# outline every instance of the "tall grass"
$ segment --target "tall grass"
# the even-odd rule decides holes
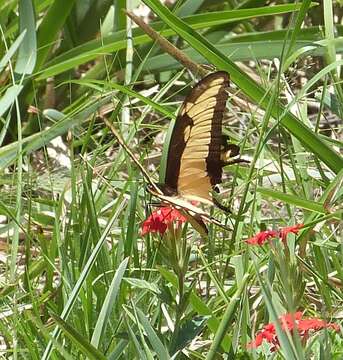
[[[113,123],[139,160],[157,181],[160,168],[164,134],[195,79],[139,29],[132,27],[123,10],[134,10],[136,5],[128,1],[64,1],[0,1],[0,121],[0,260],[0,340],[2,357],[17,359],[153,359],[185,358],[198,359],[230,358],[341,359],[343,351],[342,334],[326,327],[319,331],[309,331],[307,341],[300,331],[286,331],[278,319],[286,313],[302,311],[304,317],[341,325],[342,311],[342,178],[343,174],[341,108],[340,55],[342,51],[341,3],[327,0],[320,4],[309,2],[268,2],[260,0],[206,2],[199,0],[178,1],[168,8],[156,0],[144,0],[145,10],[151,12],[149,25],[197,62],[209,64],[212,69],[229,71],[232,82],[224,131],[241,149],[242,156],[251,161],[248,165],[226,167],[222,201],[231,206],[233,213],[230,217],[215,209],[207,209],[218,219],[232,228],[229,232],[208,223],[210,237],[202,238],[188,223],[180,232],[142,235],[141,225],[154,209],[142,175],[102,121],[104,117]],[[283,243],[276,235],[260,246],[249,245],[246,240],[267,229],[275,231],[296,224],[305,224],[299,232],[289,234]],[[267,323],[274,323],[278,345],[275,353],[267,341],[255,349],[247,346]]]

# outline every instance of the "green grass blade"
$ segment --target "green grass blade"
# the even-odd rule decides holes
[[[146,333],[150,343],[155,351],[159,359],[163,360],[167,360],[171,358],[170,357],[167,350],[159,338],[146,317],[142,311],[138,308],[137,307],[136,311],[140,322]]]
[[[10,47],[6,52],[2,59],[0,61],[0,73],[7,65],[7,64],[15,53],[17,51],[26,35],[27,30],[25,28],[23,31],[16,39]]]
[[[76,331],[76,330],[61,318],[54,314],[52,314],[53,319],[54,319],[63,332],[76,346],[79,350],[87,356],[87,358],[95,360],[105,360],[107,359],[98,349],[88,342],[84,336]]]
[[[104,55],[118,51],[126,48],[127,42],[125,39],[126,35],[126,31],[119,31],[115,33],[104,37],[100,40],[93,40],[79,46],[68,51],[57,57],[47,64],[47,67],[36,74],[38,81],[53,76],[63,72],[99,57],[100,55]],[[298,9],[300,5],[289,4],[284,5],[278,5],[271,7],[224,11],[193,15],[185,18],[184,21],[195,30],[211,27],[217,25],[244,20],[261,16],[280,14]],[[136,46],[152,41],[150,37],[146,35],[139,29],[133,29],[133,41]],[[158,22],[151,25],[154,30],[159,32],[164,37],[175,35],[175,31],[166,27],[163,22]]]
[[[101,106],[107,103],[111,100],[111,96],[90,101],[80,113],[76,115],[65,115],[53,109],[48,109],[44,112],[46,116],[56,122],[53,126],[40,132],[23,139],[22,143],[23,147],[23,155],[27,155],[49,143],[53,139],[64,134],[75,126],[80,125],[88,118],[94,114]],[[14,142],[2,147],[0,150],[0,168],[3,168],[9,165],[15,161],[16,154],[18,143]]]
[[[242,42],[222,43],[216,45],[217,48],[232,61],[245,61],[252,60],[280,58],[282,50],[285,45],[285,40],[268,40],[270,39],[254,41],[253,36],[241,40],[247,40]],[[300,57],[304,57],[306,55],[323,56],[327,50],[322,46],[309,40],[297,40],[294,46],[294,51],[287,60],[286,64],[289,65]],[[158,70],[182,68],[182,65],[174,58],[167,54],[160,54],[152,57],[144,66],[144,70],[154,71]],[[187,48],[183,52],[193,60],[198,63],[202,63],[207,62],[206,58],[200,54],[195,50],[191,48]],[[338,48],[338,52],[343,53],[343,43],[341,43]],[[266,50],[266,40],[268,43],[268,47]]]
[[[333,8],[334,6],[332,0],[323,0],[324,20],[324,25],[325,37],[328,43],[327,46],[327,60],[328,64],[335,63],[336,58],[335,39],[335,30],[334,26],[335,22],[333,12]],[[337,75],[341,72],[337,68],[333,68],[331,73],[333,80],[333,85],[336,91],[335,91],[340,101],[339,102],[340,115],[343,116],[343,91],[341,86],[339,76]]]
[[[230,301],[226,309],[217,331],[214,338],[209,351],[206,357],[206,360],[210,360],[215,359],[218,353],[220,353],[220,349],[221,343],[225,336],[229,328],[232,324],[232,320],[234,316],[234,314],[242,293],[246,287],[249,276],[247,273],[243,278],[239,285],[237,290],[230,300]]]
[[[37,61],[35,69],[36,71],[40,69],[45,62],[48,56],[50,51],[53,46],[58,34],[62,29],[64,24],[74,5],[75,0],[66,1],[62,0],[56,0],[52,2],[52,3],[43,19],[43,20],[39,27],[38,32],[37,40],[39,49],[37,57]]]
[[[137,336],[132,329],[128,323],[127,326],[126,324],[128,330],[129,338],[133,344],[136,350],[136,352],[142,360],[152,360],[153,358],[148,349],[146,344],[143,344],[144,348],[144,351],[142,348],[137,338]],[[147,356],[146,354],[147,352]]]
[[[102,335],[106,327],[107,322],[109,321],[110,315],[116,300],[120,287],[121,282],[122,280],[128,264],[129,258],[125,258],[119,266],[114,276],[102,307],[97,321],[94,330],[91,341],[91,345],[92,345],[96,348],[98,348],[100,341]]]
[[[323,204],[317,202],[304,199],[303,198],[296,195],[292,195],[278,191],[273,190],[266,188],[259,187],[255,190],[260,193],[264,195],[273,199],[277,199],[282,201],[285,203],[289,204],[308,210],[318,213],[325,214],[326,212],[323,206]]]
[[[37,45],[36,32],[35,27],[36,27],[34,10],[31,0],[19,0],[19,10],[20,32],[26,31],[25,36],[25,40],[21,43],[15,68],[15,72],[20,75],[31,74],[33,71],[36,63],[37,53]]]
[[[2,116],[13,104],[19,95],[23,88],[23,85],[12,85],[12,86],[8,88],[3,96],[0,100],[0,116]]]
[[[285,59],[286,58],[287,58],[292,51],[294,46],[301,31],[301,26],[308,11],[311,6],[311,0],[304,0],[302,3],[296,18],[294,27],[293,31],[289,31],[290,37],[290,41],[289,46],[286,47]]]
[[[201,7],[205,0],[185,0],[180,6],[180,7],[175,10],[175,12],[179,17],[183,17],[188,16],[193,14]]]
[[[69,83],[73,83],[91,87],[99,91],[103,92],[103,86],[114,89],[118,90],[123,93],[132,97],[137,98],[144,102],[144,103],[160,113],[170,118],[175,118],[174,111],[170,107],[162,106],[137,92],[131,89],[127,86],[121,85],[113,82],[109,82],[100,80],[85,80],[87,81],[79,80],[74,80]]]
[[[64,308],[60,317],[63,321],[67,319],[74,305],[84,283],[92,268],[103,245],[104,244],[113,224],[121,213],[122,209],[126,202],[121,202],[116,211],[113,215],[108,222],[106,227],[101,235],[101,237],[96,245],[87,261],[83,270],[75,286],[72,291]],[[47,360],[50,356],[51,352],[53,348],[53,342],[50,341],[47,346],[44,352],[42,359]],[[54,339],[59,338],[60,330],[56,327],[52,335]]]

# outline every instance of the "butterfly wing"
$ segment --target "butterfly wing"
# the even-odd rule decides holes
[[[223,163],[221,159],[222,137],[222,121],[228,97],[229,76],[227,72],[220,71],[207,76],[197,83],[186,98],[177,117],[172,134],[168,152],[165,182],[165,186],[184,198],[190,200],[194,200],[209,204],[213,204],[211,192],[213,186],[221,182]]]

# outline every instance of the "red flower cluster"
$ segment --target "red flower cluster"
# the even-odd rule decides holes
[[[302,312],[297,312],[294,314],[285,314],[279,318],[281,325],[283,331],[289,330],[291,332],[296,328],[300,336],[304,340],[308,339],[309,331],[318,331],[324,328],[331,328],[338,332],[339,330],[339,325],[332,323],[328,323],[323,320],[315,318],[302,319]],[[276,334],[276,329],[275,324],[271,323],[265,325],[261,331],[257,334],[255,340],[247,344],[248,348],[255,348],[259,347],[262,343],[264,339],[269,343],[273,345],[270,351],[274,351],[279,347],[279,342],[278,338]]]
[[[296,225],[282,228],[278,231],[270,230],[263,231],[258,233],[254,236],[246,240],[247,243],[251,245],[262,245],[270,238],[274,238],[279,237],[284,242],[285,242],[288,234],[290,233],[297,234],[299,231],[304,225],[302,224],[298,224]]]
[[[267,230],[258,233],[254,236],[246,240],[247,243],[251,245],[262,245],[270,238],[274,238],[278,236],[278,232],[273,230]]]
[[[159,233],[163,235],[169,226],[173,225],[174,223],[178,226],[187,220],[185,216],[183,215],[177,210],[171,207],[161,207],[153,212],[143,223],[141,232],[143,236],[149,233]]]

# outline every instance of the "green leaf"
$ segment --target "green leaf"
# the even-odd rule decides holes
[[[205,360],[210,360],[215,359],[217,355],[220,351],[221,344],[229,328],[232,324],[232,320],[235,314],[235,311],[239,300],[242,293],[246,287],[247,282],[249,278],[249,274],[245,274],[242,280],[239,284],[237,290],[230,300],[230,301],[226,309],[217,331],[214,338],[207,355]]]
[[[110,231],[114,223],[120,215],[125,202],[121,202],[113,215],[109,220],[101,236],[88,259],[73,289],[69,295],[68,300],[61,314],[61,320],[65,321],[68,317],[75,303],[85,281],[90,272],[93,267],[102,247],[105,242]],[[53,348],[53,341],[51,340],[45,349],[42,359],[46,360],[49,358]],[[61,331],[56,327],[52,335],[54,340],[58,339]]]
[[[289,43],[284,40],[275,40],[255,41],[247,41],[228,43],[220,43],[215,46],[232,61],[242,61],[280,58],[283,47]],[[167,54],[161,54],[153,57],[143,66],[144,70],[150,70],[148,71],[158,70],[182,68],[182,65],[174,58]],[[292,57],[292,61],[295,61],[298,57],[306,55],[320,56],[325,54],[325,49],[324,47],[307,40],[298,40],[295,44],[293,50],[298,52],[296,58]],[[200,63],[206,63],[207,59],[192,48],[189,48],[182,51],[195,62]],[[338,49],[343,53],[343,43]],[[266,49],[266,42],[268,43],[268,47]]]
[[[335,94],[327,92],[325,92],[323,100],[325,106],[338,116],[340,116],[339,113],[339,104],[337,96]],[[322,97],[322,95],[323,94],[319,93],[315,96],[317,100],[320,100]]]
[[[173,109],[166,106],[162,106],[146,97],[133,90],[131,90],[128,86],[124,86],[113,82],[109,82],[100,80],[74,80],[67,83],[73,83],[91,87],[103,93],[103,85],[107,88],[115,89],[120,91],[123,93],[139,99],[145,103],[146,105],[150,105],[153,109],[166,116],[173,119],[175,117]]]
[[[24,30],[17,38],[13,43],[0,61],[0,73],[7,65],[7,64],[18,49],[22,42],[25,37],[27,31],[25,28]]]
[[[151,345],[155,351],[159,359],[164,360],[168,360],[170,359],[170,355],[169,355],[167,350],[159,338],[146,317],[142,311],[138,308],[136,308],[137,314],[142,326],[144,329]]]
[[[316,202],[304,199],[298,196],[294,195],[289,195],[289,194],[273,190],[266,188],[259,187],[255,190],[260,193],[266,196],[270,197],[274,199],[280,200],[288,204],[289,204],[308,210],[318,213],[325,214],[326,212],[323,206],[323,204]]]
[[[105,55],[126,48],[127,43],[126,38],[126,30],[117,32],[98,40],[93,40],[72,49],[55,58],[47,64],[47,67],[38,73],[37,79],[39,80],[59,74],[89,61],[93,60],[101,55]],[[260,16],[273,15],[293,11],[299,8],[298,4],[288,4],[284,5],[278,5],[270,7],[213,12],[189,16],[184,18],[184,21],[196,30],[206,28],[217,25],[253,18]],[[175,30],[167,28],[163,22],[156,22],[149,25],[163,36],[167,37],[175,34]],[[133,29],[133,41],[136,46],[152,41],[150,37],[146,35],[139,29]]]
[[[161,292],[160,288],[155,284],[142,279],[132,278],[124,278],[125,281],[133,287],[148,290],[156,294],[160,294]]]
[[[12,85],[12,86],[8,88],[3,96],[0,100],[0,116],[2,116],[12,105],[19,95],[23,88],[23,85]],[[0,151],[1,153],[1,148]],[[1,164],[0,167],[1,169]]]
[[[179,332],[176,340],[175,341],[175,353],[183,349],[193,340],[197,337],[204,328],[209,318],[209,317],[198,316],[188,320],[183,324]]]
[[[104,104],[110,102],[110,97],[106,97],[97,101],[92,100],[83,111],[74,116],[69,116],[57,111],[53,109],[49,109],[45,110],[44,114],[57,122],[49,128],[25,138],[22,140],[23,154],[24,155],[28,154],[48,144],[50,141],[58,136],[65,134],[67,131],[75,126],[82,124],[87,118],[93,114]],[[14,142],[0,148],[0,169],[5,167],[14,162],[16,158],[18,142]],[[15,94],[11,93],[6,103],[10,100],[13,99]]]
[[[34,11],[33,6],[31,0],[19,0],[19,11],[20,33],[25,32],[25,39],[21,44],[19,50],[18,57],[15,68],[15,72],[20,75],[31,74],[33,71],[36,63],[37,53],[36,27]]]
[[[126,270],[129,258],[125,258],[119,266],[114,276],[109,289],[106,295],[106,297],[99,314],[92,337],[91,343],[94,347],[98,348],[100,340],[102,336],[108,322],[118,294],[123,276]]]
[[[65,0],[55,0],[49,8],[47,12],[43,18],[43,20],[39,27],[38,32],[38,45],[39,49],[37,58],[36,71],[39,70],[44,63],[50,51],[53,46],[58,34],[62,29],[64,24],[74,5],[75,0],[63,1]]]
[[[278,301],[276,300],[277,296],[274,295],[274,291],[270,284],[264,282],[262,278],[256,264],[256,273],[259,280],[264,299],[272,322],[275,324],[276,331],[278,338],[283,350],[286,357],[285,358],[290,360],[303,359],[302,354],[295,354],[296,350],[293,345],[289,338],[284,330],[282,330],[281,325],[278,319],[278,311],[276,310],[280,308]],[[301,355],[298,357],[295,355]]]
[[[107,358],[96,348],[86,340],[87,338],[79,333],[71,326],[61,318],[53,314],[51,315],[67,337],[74,343],[76,347],[90,359],[99,360],[106,360]]]

